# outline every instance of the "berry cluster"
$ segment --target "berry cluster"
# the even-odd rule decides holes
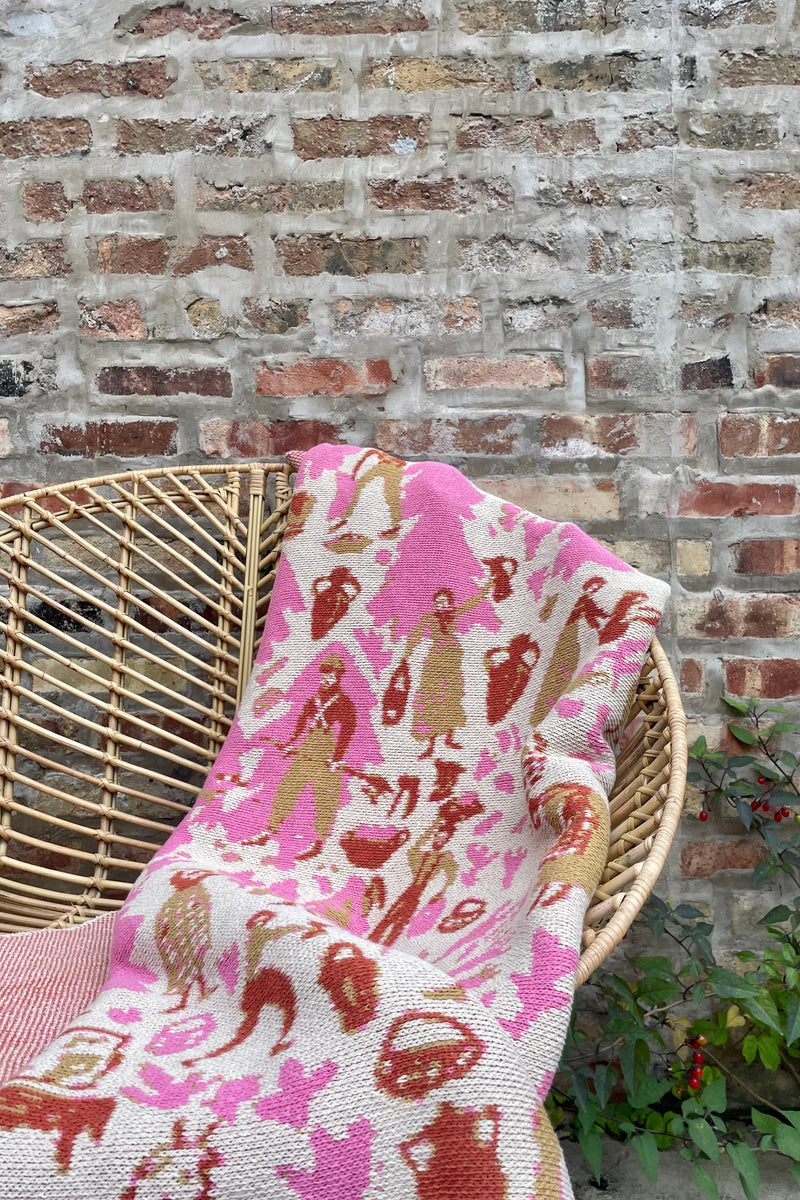
[[[702,1085],[705,1059],[701,1047],[707,1044],[707,1038],[702,1033],[688,1039],[683,1044],[691,1049],[691,1065],[687,1071],[686,1083],[689,1089],[694,1092],[698,1091]],[[681,1083],[677,1083],[673,1090],[676,1095],[681,1095],[684,1089]],[[682,1070],[683,1064],[679,1062],[668,1070],[671,1075],[675,1069]]]

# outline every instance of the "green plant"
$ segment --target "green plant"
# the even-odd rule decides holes
[[[800,1186],[800,1111],[781,1107],[739,1071],[757,1060],[765,1070],[786,1072],[800,1088],[800,839],[789,819],[800,805],[797,758],[779,743],[781,736],[798,732],[791,720],[772,721],[772,714],[789,717],[783,709],[728,698],[727,702],[744,721],[731,721],[729,730],[752,753],[730,756],[723,750],[709,751],[703,738],[694,743],[689,779],[703,792],[703,814],[723,803],[737,811],[746,828],[764,840],[766,855],[752,876],[756,883],[779,876],[796,885],[792,902],[773,907],[753,928],[761,940],[760,952],[740,951],[741,973],[717,965],[712,948],[713,926],[699,909],[686,903],[673,907],[654,896],[643,913],[659,953],[632,956],[623,973],[599,971],[579,994],[560,1071],[548,1101],[551,1117],[563,1135],[576,1138],[596,1177],[600,1178],[604,1136],[630,1142],[649,1182],[657,1180],[659,1152],[675,1147],[691,1163],[699,1192],[715,1200],[719,1194],[713,1171],[725,1154],[737,1171],[747,1200],[758,1200],[760,1159],[763,1154],[779,1155]],[[751,1102],[744,1114],[730,1110],[728,1082]]]

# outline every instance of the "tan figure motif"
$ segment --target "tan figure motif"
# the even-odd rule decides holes
[[[462,671],[463,650],[459,642],[456,628],[459,617],[479,605],[491,592],[493,585],[489,580],[476,595],[456,606],[454,593],[448,588],[439,588],[433,598],[433,611],[424,614],[407,639],[404,658],[408,659],[424,637],[430,637],[432,644],[424,663],[418,691],[415,698],[411,733],[416,740],[428,743],[426,749],[419,755],[420,759],[432,757],[437,737],[442,736],[444,745],[457,751],[463,748],[454,738],[455,730],[466,726],[466,715],[463,708],[464,682]]]
[[[355,706],[349,696],[342,690],[340,681],[345,672],[345,664],[337,654],[330,654],[320,664],[320,685],[316,694],[308,699],[300,712],[294,732],[288,741],[280,746],[285,756],[294,759],[275,792],[268,828],[265,833],[244,844],[262,845],[276,836],[282,822],[293,812],[304,789],[310,785],[314,799],[316,839],[312,847],[297,857],[304,859],[313,858],[320,852],[332,826],[341,798],[343,760],[356,729],[357,715]]]
[[[167,975],[167,995],[179,994],[180,1002],[164,1012],[177,1012],[186,1007],[192,986],[196,983],[199,988],[199,999],[204,999],[217,989],[209,987],[204,975],[204,960],[211,947],[211,897],[202,882],[213,872],[192,870],[175,872],[170,879],[175,890],[156,915],[155,926],[155,941]]]
[[[572,887],[579,886],[591,897],[599,881],[606,863],[610,824],[608,804],[601,795],[583,783],[553,783],[541,793],[532,792],[529,799],[529,810],[534,828],[539,828],[545,819],[558,836],[541,861],[537,878],[537,889],[528,912],[537,907],[547,907],[567,896]]]
[[[575,603],[556,644],[551,660],[530,718],[531,726],[535,728],[546,717],[558,700],[571,689],[580,658],[579,633],[579,623],[582,618],[592,629],[600,631],[602,623],[610,617],[592,598],[604,585],[605,581],[600,577],[595,576],[584,582],[581,595]]]
[[[377,449],[368,449],[358,460],[353,468],[352,476],[356,481],[356,487],[349,503],[339,519],[331,525],[331,532],[342,528],[353,514],[364,490],[375,479],[382,479],[384,497],[390,513],[391,527],[383,531],[380,536],[388,539],[396,537],[400,530],[402,519],[401,494],[400,489],[404,465],[401,461]],[[357,474],[370,460],[374,460],[361,475]]]

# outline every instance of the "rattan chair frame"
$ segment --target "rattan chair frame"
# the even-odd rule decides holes
[[[75,924],[120,907],[147,861],[190,807],[224,739],[257,652],[289,512],[292,466],[278,461],[130,471],[32,490],[0,501],[0,663],[0,933]],[[582,984],[620,941],[652,889],[667,856],[681,814],[687,767],[686,724],[674,675],[660,643],[654,638],[627,720],[611,802],[612,832],[606,869],[587,914],[577,981]]]

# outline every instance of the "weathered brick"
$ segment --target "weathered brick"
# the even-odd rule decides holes
[[[9,358],[0,359],[0,398],[19,398],[24,396],[29,390],[36,377],[35,364],[27,359]]]
[[[461,122],[456,129],[456,147],[462,150],[493,148],[516,154],[567,154],[595,151],[600,147],[593,121],[586,119],[559,122],[543,117],[505,118],[490,116],[472,115]]]
[[[147,338],[147,329],[143,321],[139,301],[132,300],[111,301],[93,305],[80,301],[80,322],[79,331],[83,334],[102,340],[141,340]]]
[[[685,140],[688,145],[699,148],[739,151],[764,150],[778,145],[780,138],[777,118],[770,114],[751,114],[726,111],[722,113],[692,114],[685,135]]]
[[[509,456],[519,452],[519,438],[522,431],[522,422],[519,416],[507,414],[472,417],[434,417],[416,421],[397,419],[386,419],[380,422],[376,432],[376,444],[390,453],[403,457],[407,455],[451,456],[456,455]]]
[[[774,356],[768,359],[764,368],[755,373],[754,382],[756,387],[770,385],[779,388],[800,388],[800,355],[787,354]]]
[[[35,278],[68,275],[72,269],[65,258],[64,245],[60,240],[29,241],[11,250],[0,251],[0,279]]]
[[[707,838],[686,843],[681,849],[680,864],[681,875],[685,878],[707,878],[720,871],[729,870],[751,870],[766,857],[767,850],[763,842],[750,838],[720,840]]]
[[[616,520],[620,511],[618,488],[611,479],[589,479],[566,476],[527,476],[518,474],[511,477],[487,477],[476,481],[477,485],[490,493],[551,520],[587,523],[599,520]]]
[[[55,98],[76,93],[98,93],[104,96],[135,96],[162,99],[176,78],[168,73],[166,59],[130,59],[120,64],[100,63],[84,60],[56,64],[40,70],[29,66],[26,75],[26,86],[42,95]]]
[[[734,319],[734,313],[728,310],[726,304],[713,297],[700,297],[681,306],[680,315],[681,320],[686,326],[697,329],[722,330],[730,327]]]
[[[771,639],[775,638],[796,637],[800,631],[800,599],[792,595],[757,595],[729,597],[719,600],[712,596],[683,595],[676,610],[677,631],[680,636],[722,639],[747,637]]]
[[[63,156],[88,153],[92,143],[91,127],[86,119],[45,117],[13,121],[0,122],[0,156],[16,159],[26,157]]]
[[[398,181],[394,180],[372,180],[368,184],[370,202],[378,208],[388,210],[472,212],[486,213],[501,210],[509,210],[513,205],[513,192],[510,186],[502,181],[491,183],[477,183],[449,178],[440,180],[418,179]]]
[[[674,271],[673,248],[668,242],[641,239],[619,240],[616,235],[612,234],[596,238],[589,245],[587,266],[589,271],[596,274],[614,274],[621,271],[636,272],[649,277],[655,274],[670,274]]]
[[[477,270],[529,278],[544,272],[555,270],[558,264],[556,252],[553,245],[544,240],[517,240],[500,234],[485,241],[459,240],[459,267],[465,271]]]
[[[614,355],[590,360],[586,363],[586,382],[588,394],[596,394],[609,391],[621,394],[656,392],[662,389],[661,375],[662,371],[660,363],[650,355]]]
[[[368,63],[363,85],[366,89],[390,89],[406,93],[436,90],[462,89],[485,90],[504,92],[514,89],[515,67],[520,65],[518,60],[480,59],[468,54],[461,57],[441,57],[430,59],[414,57],[377,60]]]
[[[334,327],[341,333],[362,335],[368,337],[386,337],[415,338],[473,331],[481,328],[481,314],[479,301],[473,296],[461,296],[448,301],[423,297],[407,300],[392,298],[373,300],[340,299],[337,303],[334,315]]]
[[[728,357],[706,359],[684,364],[681,369],[681,386],[683,391],[702,391],[733,387],[732,367]]]
[[[724,660],[726,691],[733,695],[745,697],[758,697],[764,699],[779,699],[800,694],[800,657],[760,660],[745,658],[734,658]]]
[[[303,358],[297,361],[272,366],[261,362],[256,369],[256,394],[294,398],[309,395],[342,396],[380,396],[386,393],[396,377],[388,360],[372,360],[350,363],[339,360]]]
[[[42,182],[25,185],[23,200],[25,216],[27,220],[37,223],[62,220],[72,207],[71,201],[67,197],[62,183],[54,182]]]
[[[248,22],[246,17],[231,11],[212,8],[196,11],[181,3],[160,6],[151,10],[142,19],[137,21],[135,15],[132,23],[128,17],[120,17],[115,27],[134,35],[155,38],[166,36],[175,31],[181,31],[195,35],[201,40],[217,40],[230,29]],[[138,14],[139,9],[132,9],[133,14]]]
[[[186,316],[198,337],[207,338],[213,338],[222,336],[235,328],[235,320],[223,313],[219,300],[208,298],[200,298],[188,305],[186,309]]]
[[[626,152],[675,145],[679,139],[674,119],[670,114],[648,114],[643,116],[624,117],[622,124],[622,133],[616,143],[617,152]]]
[[[744,208],[761,208],[781,210],[788,210],[800,207],[800,179],[792,175],[774,172],[750,175],[734,184],[730,190],[732,194]]]
[[[682,693],[695,694],[703,694],[705,683],[705,673],[704,664],[701,659],[689,657],[682,660],[680,671],[680,685]]]
[[[556,358],[548,355],[521,355],[517,357],[500,360],[478,357],[443,357],[426,360],[423,368],[426,385],[429,390],[436,391],[452,389],[481,389],[490,388],[504,390],[550,389],[564,386],[563,368]]]
[[[737,517],[759,515],[791,515],[800,511],[797,486],[788,482],[768,482],[758,481],[736,482],[723,479],[714,480],[702,479],[695,483],[686,485],[681,490],[678,499],[677,515],[696,517]]]
[[[532,333],[568,329],[572,326],[579,315],[574,305],[561,296],[547,296],[528,299],[508,304],[503,311],[503,326],[510,333],[526,336]]]
[[[255,328],[265,333],[278,335],[290,333],[304,325],[309,319],[308,305],[298,301],[258,300],[245,297],[244,308],[248,319]]]
[[[343,208],[344,202],[344,185],[342,181],[335,180],[316,183],[290,182],[215,186],[201,181],[197,186],[197,208],[202,211],[260,212],[265,213],[332,211]]]
[[[208,153],[225,157],[259,157],[270,152],[272,148],[270,120],[237,118],[226,120],[213,118],[168,120],[152,119],[118,120],[116,151],[121,154],[171,154],[185,152],[196,154]]]
[[[718,84],[723,87],[778,86],[795,86],[800,83],[800,57],[795,55],[775,54],[765,49],[758,49],[743,52],[723,51],[720,56],[720,63],[718,75]]]
[[[169,257],[169,242],[164,237],[134,237],[115,234],[98,240],[96,250],[97,254],[96,261],[98,269],[105,274],[143,274],[158,275],[164,273]]]
[[[185,276],[210,267],[225,267],[251,271],[253,264],[252,252],[246,237],[237,236],[217,237],[210,236],[204,238],[196,245],[181,251],[172,271],[177,276]]]
[[[459,0],[457,6],[459,26],[464,33],[481,35],[490,32],[519,31],[532,33],[583,30],[601,34],[617,23],[608,16],[603,0],[582,0],[578,3],[554,4],[545,0],[470,0]]]
[[[684,246],[683,255],[683,264],[686,269],[700,269],[713,272],[735,274],[765,276],[770,273],[771,259],[773,244],[770,239],[761,238],[735,242],[726,242],[714,241],[705,242],[691,241]]]
[[[540,445],[543,456],[570,459],[618,456],[693,456],[696,451],[696,417],[692,414],[659,414],[629,413],[609,415],[551,415],[543,418],[540,430]]]
[[[779,328],[800,326],[800,301],[767,297],[752,314],[753,323]]]
[[[59,311],[55,302],[43,302],[43,303],[8,305],[0,305],[0,335],[9,337],[24,334],[36,334],[52,332],[58,328],[59,318]]]
[[[195,67],[205,87],[209,89],[223,88],[237,92],[331,92],[337,90],[340,84],[339,74],[333,67],[324,65],[313,59],[245,59],[225,62],[215,61],[195,63]]]
[[[684,0],[681,4],[681,20],[685,25],[704,28],[722,28],[744,24],[768,24],[776,19],[776,0]]]
[[[327,422],[319,420],[287,420],[268,423],[256,420],[233,420],[217,418],[203,421],[200,427],[200,443],[202,452],[213,457],[232,458],[262,458],[285,454],[289,450],[306,450],[320,443],[336,443],[340,440],[338,428]]]
[[[142,212],[172,209],[174,204],[174,192],[172,180],[162,177],[147,179],[138,177],[129,180],[117,179],[102,179],[86,181],[81,192],[81,201],[88,213],[97,214],[120,212]]]
[[[102,369],[97,376],[97,385],[99,393],[110,395],[137,395],[170,396],[186,394],[227,397],[232,396],[232,383],[229,371],[223,368],[199,368],[181,369],[150,366],[126,367],[117,366]]]
[[[279,34],[298,34],[322,36],[332,36],[366,34],[391,34],[428,29],[428,21],[423,12],[413,4],[401,3],[380,3],[340,0],[340,2],[309,5],[274,5],[271,10],[272,29]]]
[[[784,575],[800,570],[800,540],[795,538],[772,538],[770,539],[752,539],[731,545],[736,573],[746,575]]]
[[[299,120],[292,124],[295,152],[303,161],[333,157],[364,157],[381,154],[407,155],[427,145],[430,128],[430,119],[426,117],[396,116],[382,116],[361,120],[342,120],[329,116],[317,120]]]
[[[177,453],[178,424],[177,420],[156,418],[134,419],[88,421],[80,424],[50,425],[45,426],[39,449],[43,453],[50,453],[66,456],[78,456],[89,459],[108,455],[125,458],[138,458],[156,456],[171,456]]]
[[[618,300],[590,300],[587,305],[593,324],[601,328],[610,329],[619,328],[626,329],[639,327],[643,323],[640,309],[633,306],[631,302]]]
[[[598,57],[587,56],[575,61],[565,60],[550,62],[536,62],[531,71],[531,87],[536,89],[555,90],[578,90],[587,92],[606,91],[626,91],[631,88],[663,88],[667,86],[669,77],[667,65],[661,58],[627,51]]]
[[[788,454],[800,455],[800,413],[789,414],[761,412],[756,414],[729,413],[721,416],[719,426],[719,437],[720,453],[725,457],[770,457]]]
[[[410,274],[421,270],[424,264],[426,247],[422,239],[406,238],[383,239],[373,238],[347,239],[332,235],[307,235],[281,238],[275,243],[283,261],[285,273],[292,276],[310,276],[326,273],[335,275],[354,276],[376,273]]]
[[[676,543],[676,561],[678,573],[682,578],[707,576],[711,573],[713,543],[709,541],[701,541],[686,539],[678,539]]]
[[[601,537],[597,539],[619,558],[640,571],[662,577],[668,577],[670,569],[670,550],[668,542],[657,540],[631,540],[627,538],[618,539]]]

